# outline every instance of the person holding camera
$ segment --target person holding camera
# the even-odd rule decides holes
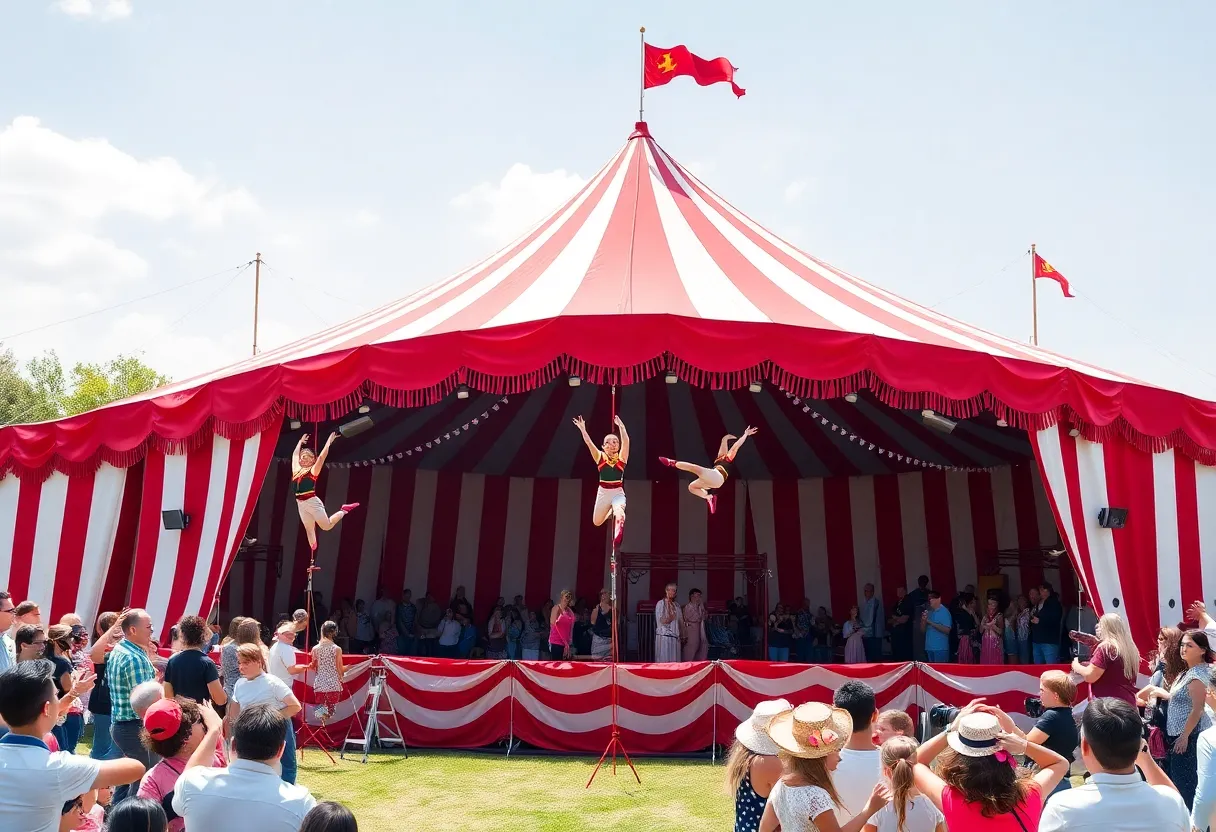
[[[1025,737],[1028,741],[1052,750],[1071,763],[1080,742],[1078,730],[1072,714],[1072,707],[1076,698],[1077,690],[1069,675],[1059,670],[1050,670],[1040,676],[1039,698],[1026,700],[1027,713],[1037,719],[1035,726],[1028,732],[1024,733],[1014,724],[1011,731]],[[1049,795],[1069,789],[1072,785],[1066,775]]]

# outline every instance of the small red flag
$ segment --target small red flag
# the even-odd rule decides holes
[[[703,59],[693,54],[683,45],[667,48],[644,44],[644,89],[668,84],[675,76],[690,76],[701,86],[722,82],[730,83],[734,93],[741,98],[746,91],[734,83],[733,78],[736,69],[727,58]]]
[[[1054,280],[1059,284],[1065,297],[1074,298],[1068,280],[1036,252],[1033,256],[1034,258],[1034,276],[1036,279],[1043,278]]]

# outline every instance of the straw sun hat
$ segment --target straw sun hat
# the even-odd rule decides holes
[[[949,731],[947,741],[950,747],[957,753],[970,757],[983,757],[995,754],[1001,749],[997,743],[997,737],[1002,732],[997,718],[989,713],[972,713],[963,716],[958,720],[956,728]]]
[[[771,720],[781,713],[789,710],[793,707],[784,699],[759,702],[748,719],[738,725],[735,731],[735,738],[746,748],[756,754],[767,756],[775,756],[779,749],[766,732]]]
[[[825,757],[842,749],[852,734],[852,720],[847,710],[832,707],[822,703],[807,703],[782,713],[772,719],[767,730],[768,735],[781,750],[795,757],[815,759]]]

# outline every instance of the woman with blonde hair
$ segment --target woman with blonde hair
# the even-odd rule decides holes
[[[735,738],[726,760],[727,787],[735,799],[735,819],[734,832],[757,832],[772,787],[782,775],[782,765],[778,756],[779,748],[765,732],[772,718],[792,708],[785,699],[760,702],[749,718],[736,727]]]
[[[842,749],[852,734],[852,719],[846,710],[821,703],[807,703],[777,716],[769,723],[766,732],[778,747],[784,773],[772,787],[758,832],[861,832],[865,824],[888,801],[888,789],[881,781],[876,784],[862,812],[844,823],[838,821],[836,811],[843,805],[833,782],[832,773],[840,763]]]
[[[573,627],[575,619],[575,615],[572,609],[574,598],[572,590],[563,589],[559,597],[559,604],[553,607],[550,613],[550,625],[549,640],[550,654],[553,661],[570,660],[574,657],[573,640]]]
[[[883,777],[891,784],[891,801],[877,812],[863,828],[863,832],[947,832],[944,816],[929,800],[918,792],[914,783],[914,768],[916,763],[918,746],[913,737],[900,735],[889,738],[880,748],[880,762]]]
[[[1140,654],[1123,619],[1116,613],[1106,613],[1098,621],[1095,632],[1098,641],[1093,650],[1091,661],[1086,664],[1075,658],[1072,663],[1072,670],[1090,685],[1091,698],[1114,697],[1136,706],[1137,690],[1136,682],[1141,659]]]
[[[936,735],[919,747],[914,772],[914,784],[944,816],[949,829],[970,832],[1012,832],[1037,829],[1045,799],[1068,772],[1069,763],[1059,754],[1019,736],[1011,718],[998,708],[986,705],[978,698],[962,709],[947,732]],[[1017,766],[1017,758],[1024,755],[1039,767],[1035,774]],[[935,772],[929,765],[944,752]]]

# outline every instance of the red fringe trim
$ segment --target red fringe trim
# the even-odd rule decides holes
[[[899,409],[930,409],[953,418],[970,418],[989,411],[1013,426],[1033,433],[1060,424],[1076,430],[1088,441],[1102,443],[1117,437],[1145,453],[1159,453],[1172,448],[1202,465],[1216,465],[1216,450],[1201,446],[1179,429],[1166,436],[1149,436],[1140,432],[1121,417],[1107,426],[1088,423],[1066,405],[1036,414],[1015,410],[986,391],[966,399],[952,399],[934,391],[908,391],[895,388],[869,370],[834,379],[806,379],[766,361],[749,368],[727,371],[705,370],[669,353],[628,367],[597,366],[569,356],[560,356],[528,373],[506,376],[492,375],[464,368],[430,387],[407,390],[388,388],[368,379],[342,397],[326,403],[309,404],[280,400],[270,411],[248,422],[231,423],[212,418],[190,437],[168,440],[152,434],[136,448],[118,452],[104,447],[86,461],[70,462],[57,457],[37,468],[28,468],[10,459],[0,464],[0,477],[8,474],[43,481],[57,470],[70,476],[88,476],[104,462],[117,467],[130,467],[144,458],[151,447],[167,454],[183,454],[197,448],[214,433],[229,439],[246,439],[264,431],[285,416],[307,422],[331,421],[351,412],[365,399],[396,408],[417,408],[440,402],[461,384],[496,395],[518,394],[537,388],[564,374],[575,375],[593,384],[635,384],[669,371],[693,386],[715,389],[739,389],[758,381],[773,383],[801,398],[828,400],[841,398],[849,392],[870,391],[880,402]]]

